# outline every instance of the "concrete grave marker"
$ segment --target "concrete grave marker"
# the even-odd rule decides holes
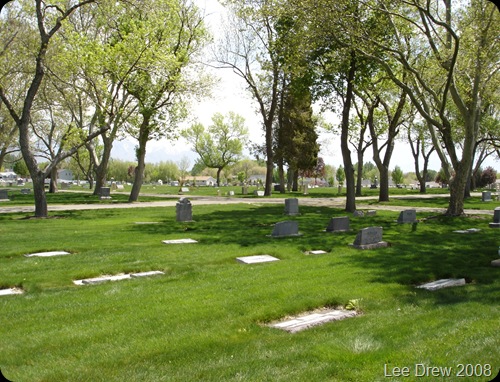
[[[460,279],[443,279],[428,283],[418,286],[416,287],[419,288],[426,289],[431,291],[443,288],[464,285],[466,284],[464,277]]]
[[[25,293],[20,289],[14,288],[7,288],[9,289],[4,289],[0,290],[0,296],[15,295],[21,294]]]
[[[185,238],[187,239],[181,239],[167,240],[161,241],[165,244],[185,244],[198,243],[197,241],[189,238]]]
[[[350,220],[349,222],[349,217],[345,216],[346,217],[337,217],[331,218],[331,219],[326,229],[326,232],[342,232],[349,231],[349,226]]]
[[[164,275],[165,273],[161,271],[146,271],[148,272],[133,273],[129,275],[133,278],[144,277],[146,277],[158,275]]]
[[[295,333],[306,329],[332,321],[336,321],[356,316],[356,311],[334,310],[327,310],[318,312],[297,316],[282,322],[275,323],[268,325],[271,327],[281,329],[291,333]]]
[[[496,267],[500,267],[500,259],[496,259],[496,260],[491,261],[491,266]]]
[[[29,188],[24,188],[22,189],[21,190],[21,194],[27,195],[31,193],[31,189]]]
[[[366,212],[366,216],[376,216],[377,212],[376,210],[369,210]]]
[[[181,187],[181,192],[189,192],[189,188],[187,187]]]
[[[354,210],[353,217],[364,217],[364,212],[362,211],[356,210],[355,212]]]
[[[476,233],[482,230],[474,228],[469,228],[471,229],[463,230],[457,230],[452,232],[456,233],[465,234]]]
[[[359,231],[352,246],[357,249],[372,249],[385,247],[389,246],[387,242],[382,241],[383,229],[382,227],[368,227]]]
[[[181,198],[177,204],[176,202],[176,221],[181,222],[192,222],[192,207],[191,203],[188,198]]]
[[[110,192],[110,188],[108,187],[101,187],[100,194],[100,199],[102,200],[107,199],[111,199]]]
[[[30,254],[26,254],[23,256],[28,257],[46,257],[61,256],[68,255],[71,253],[64,251],[51,251],[49,252],[43,252]]]
[[[500,228],[500,207],[496,207],[494,211],[493,222],[494,223],[489,223],[489,227],[492,228]]]
[[[255,196],[259,196],[260,197],[264,196],[264,194],[265,192],[261,190],[255,190],[254,193]]]
[[[492,201],[491,195],[491,191],[482,191],[482,200],[483,202],[487,202]]]
[[[273,231],[271,235],[273,237],[279,237],[296,236],[300,236],[299,232],[298,231],[298,222],[294,221],[282,221],[284,222],[279,222],[275,224]]]
[[[279,259],[269,255],[257,255],[253,256],[249,256],[241,257],[236,258],[237,261],[246,264],[250,264],[263,263],[268,262],[279,261]]]
[[[305,254],[307,255],[311,254],[312,255],[324,254],[329,253],[323,250],[312,250],[310,251],[306,251]]]
[[[397,222],[401,224],[414,223],[416,222],[416,210],[412,209],[411,210],[407,210],[401,211],[398,219]]]
[[[76,285],[89,285],[98,284],[110,281],[118,281],[130,279],[140,277],[147,277],[157,275],[163,275],[165,272],[157,271],[147,271],[149,272],[144,272],[129,274],[109,275],[92,278],[78,280],[74,280],[73,283]]]
[[[287,198],[289,199],[285,199],[285,215],[293,216],[295,215],[299,215],[299,202],[297,198]]]

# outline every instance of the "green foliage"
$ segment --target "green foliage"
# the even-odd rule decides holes
[[[396,166],[392,172],[391,176],[394,183],[394,184],[398,185],[402,185],[404,181],[404,176],[403,172],[399,166]]]
[[[344,169],[342,165],[340,165],[336,172],[336,179],[341,187],[343,184],[345,180],[345,173]]]

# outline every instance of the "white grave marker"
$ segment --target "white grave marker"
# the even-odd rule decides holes
[[[197,241],[193,239],[187,238],[185,239],[181,239],[167,240],[161,241],[165,244],[184,244],[197,243]]]
[[[236,258],[236,260],[242,263],[247,264],[263,263],[268,262],[279,261],[279,259],[269,255],[257,255],[253,256],[249,256],[241,257]]]
[[[8,288],[10,289],[6,289],[0,290],[0,296],[13,295],[21,294],[25,293],[21,290],[16,288]]]
[[[282,322],[276,323],[269,325],[269,326],[287,331],[293,333],[303,330],[332,321],[340,320],[356,316],[356,311],[332,310],[327,311],[307,314],[302,316],[298,316],[288,320]]]
[[[49,252],[43,252],[30,254],[26,254],[23,256],[28,257],[46,257],[61,256],[68,255],[71,253],[64,251],[51,251]]]
[[[462,279],[443,279],[428,283],[418,286],[416,287],[419,288],[426,289],[431,291],[443,288],[450,287],[465,285],[466,283],[464,278],[460,278]]]

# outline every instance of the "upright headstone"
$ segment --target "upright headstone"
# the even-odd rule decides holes
[[[489,223],[489,227],[494,228],[500,228],[500,207],[496,207],[494,211],[493,222],[491,223]]]
[[[242,188],[242,193],[243,195],[247,195],[248,193],[248,186],[244,185]]]
[[[340,232],[349,231],[349,217],[345,216],[346,217],[337,217],[331,218],[331,219],[326,229],[327,232]]]
[[[491,196],[491,191],[482,191],[482,200],[483,202],[487,202],[492,201]]]
[[[100,199],[111,199],[110,192],[110,188],[108,187],[101,187],[100,194]]]
[[[115,191],[119,188],[117,188],[117,184],[116,181],[113,181],[111,184],[111,188],[114,192]]]
[[[309,193],[309,185],[307,184],[306,183],[303,187],[303,193],[304,195],[308,195]]]
[[[364,216],[364,212],[362,211],[356,210],[355,212],[354,210],[353,217],[362,217]]]
[[[271,235],[273,237],[297,236],[299,236],[298,227],[298,222],[294,221],[282,221],[284,222],[279,222],[275,224],[273,231]]]
[[[8,200],[8,190],[2,189],[4,190],[0,190],[0,200]]]
[[[176,220],[179,222],[191,222],[192,220],[192,207],[191,203],[188,198],[181,198],[177,204],[176,205]]]
[[[368,227],[359,231],[353,244],[351,245],[355,248],[360,249],[372,249],[384,247],[388,246],[387,242],[382,241],[383,229],[382,227]]]
[[[285,214],[291,216],[295,215],[299,215],[299,203],[297,198],[287,198],[289,199],[285,199]]]
[[[413,210],[407,210],[401,211],[399,217],[397,221],[399,223],[405,224],[406,223],[415,223],[416,221],[416,210],[412,209]]]

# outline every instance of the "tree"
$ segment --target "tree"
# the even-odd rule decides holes
[[[407,138],[414,158],[415,168],[415,175],[420,185],[420,193],[426,193],[426,182],[436,178],[430,172],[428,166],[431,154],[433,153],[435,149],[430,140],[428,129],[421,124],[412,122],[410,121],[407,128]],[[421,155],[423,159],[423,168],[420,172],[420,159]]]
[[[244,118],[231,111],[227,116],[217,113],[212,116],[212,123],[207,129],[200,123],[195,123],[187,130],[183,132],[184,137],[191,143],[193,151],[197,153],[206,167],[217,169],[217,186],[220,186],[220,174],[223,169],[235,163],[239,160],[242,153],[243,147],[247,141],[248,136],[248,132],[244,124]]]
[[[382,1],[377,3],[377,11],[390,23],[392,36],[398,37],[390,44],[385,41],[373,39],[367,32],[356,37],[367,44],[357,44],[356,51],[380,64],[392,80],[405,91],[420,115],[428,122],[434,145],[450,183],[450,200],[446,214],[454,216],[463,214],[464,193],[472,167],[472,159],[477,140],[481,116],[481,105],[498,90],[500,44],[498,37],[500,16],[492,4],[479,0],[453,9],[450,1],[445,2],[444,8],[431,1],[424,3],[414,0],[389,5]],[[399,70],[403,70],[409,75],[404,82],[398,75]],[[423,56],[422,51],[430,52]]]
[[[482,171],[480,179],[480,185],[481,187],[485,187],[495,183],[497,178],[497,172],[490,166],[489,166],[483,171]]]
[[[35,0],[35,8],[31,8],[31,3],[22,2],[20,9],[21,17],[33,21],[37,26],[36,35],[33,28],[27,28],[33,32],[31,42],[36,37],[38,41],[38,47],[31,51],[28,55],[20,54],[25,45],[19,41],[15,35],[6,43],[0,56],[1,64],[15,57],[21,61],[28,57],[35,57],[33,66],[26,76],[27,90],[23,98],[19,103],[13,102],[6,89],[6,83],[0,82],[0,98],[8,110],[18,129],[20,148],[25,162],[29,170],[32,181],[35,201],[35,217],[47,217],[48,213],[44,184],[45,179],[57,165],[61,161],[75,152],[78,147],[73,147],[66,151],[61,151],[51,164],[43,171],[39,166],[35,154],[32,149],[30,138],[32,115],[32,111],[38,92],[47,72],[48,58],[50,54],[51,42],[61,28],[64,22],[79,8],[91,4],[95,0],[83,0],[73,4],[69,3],[65,6],[46,3],[40,0]],[[0,80],[7,77],[5,70],[12,69],[12,64],[0,65],[2,69]],[[90,135],[87,140],[94,139]]]
[[[137,165],[129,202],[137,201],[143,180],[145,164],[146,146],[149,140],[171,135],[177,124],[187,116],[187,98],[206,94],[208,82],[201,69],[195,62],[208,40],[208,33],[204,26],[202,16],[197,7],[184,0],[151,0],[152,4],[148,6],[141,0],[137,5],[135,17],[129,26],[128,32],[124,34],[124,38],[134,40],[138,46],[145,43],[145,48],[143,52],[129,51],[130,59],[138,63],[125,81],[124,86],[138,103],[138,118],[128,132],[138,140],[137,153]]]
[[[344,169],[342,165],[340,165],[336,172],[336,179],[339,184],[339,188],[343,187],[344,182],[346,177],[345,178],[345,174]]]
[[[392,172],[391,176],[394,183],[394,184],[399,185],[403,184],[404,180],[404,176],[403,172],[399,166],[396,166]]]

